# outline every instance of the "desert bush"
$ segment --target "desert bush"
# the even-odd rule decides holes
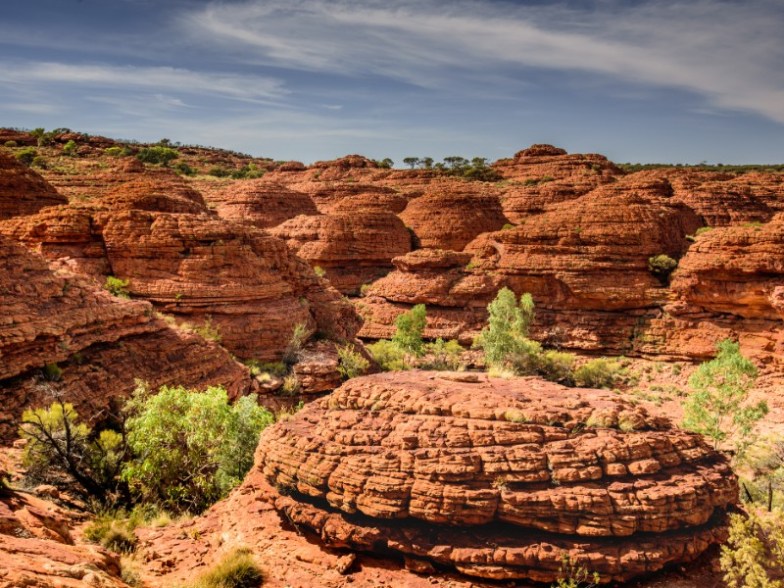
[[[105,289],[115,296],[126,299],[130,298],[128,287],[129,287],[129,281],[118,278],[114,276],[107,276],[104,285],[104,289]]]
[[[301,389],[301,383],[296,375],[292,373],[284,377],[283,383],[281,389],[281,393],[286,396],[294,396],[300,393]]]
[[[367,346],[368,350],[376,361],[384,371],[400,371],[407,370],[411,368],[406,359],[406,352],[391,340],[380,340]]]
[[[665,254],[659,254],[648,259],[648,268],[663,284],[667,283],[672,272],[677,268],[678,262],[674,259]]]
[[[531,295],[527,293],[522,295],[518,304],[515,294],[508,288],[504,287],[498,293],[496,297],[488,306],[488,325],[481,333],[475,345],[484,349],[486,359],[488,364],[503,364],[512,360],[513,357],[520,362],[523,356],[528,356],[532,349],[531,342],[526,339],[529,327],[534,315],[534,304]]]
[[[258,360],[252,359],[244,361],[244,363],[249,369],[252,376],[257,377],[267,374],[270,376],[282,377],[286,375],[289,368],[284,362],[262,362]]]
[[[70,140],[64,144],[62,150],[63,155],[68,156],[72,156],[76,155],[78,145],[74,140]]]
[[[27,147],[20,150],[14,154],[14,157],[20,162],[28,167],[32,165],[34,161],[38,154],[36,149],[32,147]]]
[[[283,356],[283,362],[289,365],[293,365],[299,361],[301,353],[309,335],[307,327],[304,323],[297,323],[294,326],[285,350]]]
[[[760,439],[757,439],[748,446],[736,468],[736,472],[740,476],[745,493],[744,498],[751,502],[765,505],[768,511],[772,511],[775,507],[784,508],[784,436],[772,434]]]
[[[693,373],[689,380],[691,392],[683,404],[684,415],[683,426],[688,429],[705,435],[713,441],[715,447],[728,440],[732,441],[736,453],[740,458],[744,450],[753,441],[751,433],[756,422],[768,412],[767,403],[763,400],[753,404],[748,401],[749,391],[755,383],[758,371],[755,365],[741,354],[739,344],[727,339],[717,345],[717,355],[715,359],[704,363]]]
[[[179,157],[179,153],[175,150],[165,146],[157,145],[149,147],[144,147],[139,150],[136,156],[141,162],[160,165],[165,167],[169,165],[170,162]]]
[[[207,171],[207,174],[215,177],[222,178],[229,177],[231,174],[231,172],[225,168],[218,166],[214,166]]]
[[[588,569],[572,561],[567,554],[563,558],[558,578],[555,584],[551,584],[551,588],[596,588],[600,583],[600,577],[598,573],[589,571]]]
[[[461,355],[463,351],[463,347],[455,340],[445,340],[438,338],[434,342],[425,344],[424,349],[425,356],[420,364],[421,369],[446,370],[458,370],[461,365]]]
[[[738,513],[730,515],[729,540],[721,549],[720,565],[724,574],[724,580],[730,588],[784,588],[784,514],[780,511],[772,513],[760,513],[752,510],[746,516]]]
[[[322,267],[317,265],[313,267],[314,273],[320,278],[325,276],[327,272]]]
[[[173,165],[172,167],[174,171],[182,175],[188,176],[192,176],[196,174],[196,170],[193,169],[190,165],[183,161],[180,161]]]
[[[538,371],[545,379],[567,385],[572,385],[574,382],[574,372],[575,355],[570,353],[553,350],[548,350],[540,355],[538,365]]]
[[[49,407],[26,410],[23,414],[20,434],[27,442],[23,454],[23,462],[27,469],[27,476],[33,480],[52,481],[63,474],[75,482],[89,495],[103,501],[112,493],[118,491],[118,477],[126,451],[124,440],[120,434],[106,429],[96,436],[88,425],[81,421],[72,404],[57,399]]]
[[[621,367],[620,363],[614,360],[603,358],[597,358],[588,361],[579,367],[574,371],[574,381],[577,386],[591,388],[612,388],[620,377]]]
[[[352,343],[337,347],[339,361],[338,370],[344,380],[347,380],[356,377],[365,373],[370,365],[368,360],[358,352]]]
[[[426,308],[424,304],[419,304],[396,318],[396,331],[391,341],[404,351],[412,353],[416,355],[421,355],[424,347],[423,335],[426,324]]]
[[[128,444],[134,458],[124,467],[123,476],[134,495],[143,502],[155,503],[175,512],[200,512],[224,495],[239,482],[251,466],[260,431],[275,420],[271,413],[258,405],[256,395],[243,396],[230,407],[225,389],[213,386],[201,393],[178,387],[162,387],[157,394],[151,395],[145,386],[138,386],[126,408],[129,414],[126,424]]]
[[[7,148],[16,148],[18,145],[16,141],[14,140],[9,140],[5,142],[4,145]]]
[[[264,574],[247,548],[236,548],[225,555],[219,562],[197,579],[195,583],[187,588],[258,588],[263,584]]]

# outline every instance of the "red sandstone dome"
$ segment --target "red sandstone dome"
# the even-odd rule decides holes
[[[33,214],[45,207],[67,203],[67,199],[59,194],[53,187],[34,171],[15,160],[11,155],[0,150],[0,220],[11,218],[17,216]]]
[[[319,213],[312,199],[306,194],[292,190],[280,184],[252,180],[233,182],[219,191],[208,196],[210,203],[215,206],[215,210],[221,218],[243,222],[259,228],[271,228],[299,215],[311,215]]]
[[[549,583],[557,579],[564,559],[598,573],[602,582],[625,581],[672,563],[689,561],[726,537],[725,514],[738,500],[738,484],[725,458],[709,447],[699,435],[684,431],[607,391],[570,389],[532,378],[505,380],[473,375],[429,372],[405,372],[352,379],[329,396],[309,405],[292,418],[267,429],[260,440],[256,465],[280,493],[274,505],[297,526],[315,531],[326,544],[364,551],[390,552],[454,568],[469,576],[499,580],[526,579]]]

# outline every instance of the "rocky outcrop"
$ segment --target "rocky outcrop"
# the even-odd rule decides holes
[[[710,448],[700,436],[683,431],[608,392],[568,389],[535,379],[503,380],[471,375],[404,372],[353,379],[327,397],[309,405],[294,417],[267,429],[260,440],[256,465],[281,493],[274,504],[291,522],[316,532],[326,544],[367,551],[392,552],[454,568],[466,575],[491,579],[529,579],[548,583],[557,579],[564,557],[599,574],[602,582],[622,581],[660,569],[669,563],[689,561],[725,537],[724,513],[738,501],[738,485],[725,458]]]
[[[284,240],[303,259],[315,267],[319,267],[325,271],[330,283],[343,293],[357,293],[362,286],[386,274],[392,267],[391,258],[407,253],[411,247],[411,236],[399,218],[390,212],[376,212],[369,209],[350,212],[296,217],[271,230],[272,234]]]
[[[680,262],[672,280],[673,299],[651,326],[638,337],[638,347],[642,352],[706,358],[714,354],[716,341],[730,337],[740,340],[743,351],[761,361],[780,364],[784,353],[784,214],[778,214],[767,224],[716,228],[701,234]]]
[[[51,271],[43,259],[20,246],[0,237],[0,305],[4,310],[0,323],[0,394],[3,401],[0,411],[0,439],[6,440],[16,436],[20,415],[25,408],[50,404],[56,395],[73,404],[86,419],[101,420],[115,399],[127,398],[136,386],[136,379],[144,380],[154,389],[167,383],[199,388],[214,384],[225,386],[232,397],[252,390],[248,369],[233,360],[225,350],[195,334],[177,331],[155,315],[149,302],[124,300],[97,289],[86,280],[70,273]]]
[[[424,195],[411,201],[400,216],[404,223],[413,230],[421,247],[460,251],[479,234],[501,229],[508,221],[501,208],[498,194],[491,188],[481,183],[456,180],[444,180],[433,184],[426,190]]]
[[[184,186],[141,179],[123,187],[88,207],[59,207],[20,220],[3,222],[0,232],[39,250],[52,262],[92,276],[101,284],[109,274],[128,281],[129,295],[151,301],[158,308],[220,340],[229,351],[242,358],[268,360],[280,359],[296,323],[304,323],[311,334],[317,330],[330,337],[352,339],[361,324],[353,309],[328,283],[321,279],[280,240],[252,227],[218,219],[206,211],[198,194]]]
[[[120,559],[99,546],[75,544],[69,529],[78,523],[72,515],[52,503],[27,494],[8,492],[0,496],[0,588],[32,587],[37,588],[82,588],[86,586],[101,586],[107,588],[127,588],[121,578]]]
[[[513,158],[498,160],[492,167],[503,176],[507,182],[502,200],[504,215],[513,223],[521,223],[528,215],[541,213],[551,205],[578,198],[603,184],[609,183],[623,175],[622,171],[605,157],[597,154],[568,154],[565,150],[549,145],[534,145],[517,153]]]
[[[47,182],[37,173],[19,162],[9,154],[0,149],[0,221],[6,219],[18,216],[34,214],[43,208],[66,203],[66,198],[62,196]]]
[[[306,194],[289,189],[282,185],[254,180],[233,182],[221,190],[208,196],[210,204],[221,218],[246,223],[259,228],[271,228],[299,215],[311,215],[319,213],[312,199]]]
[[[481,330],[486,320],[486,301],[493,298],[501,283],[492,275],[472,272],[470,266],[472,255],[468,253],[430,249],[421,249],[393,259],[396,270],[372,284],[362,299],[355,302],[359,311],[366,319],[359,336],[370,338],[389,338],[394,334],[396,317],[416,304],[425,304],[427,308],[427,334],[431,337],[441,337],[445,339],[458,339],[470,345],[473,335]]]

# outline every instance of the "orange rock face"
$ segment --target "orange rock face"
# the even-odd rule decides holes
[[[124,588],[128,586],[121,580],[120,559],[99,546],[75,545],[69,529],[77,524],[67,512],[46,501],[34,497],[28,494],[10,492],[0,495],[0,588],[32,587],[37,588],[81,588],[85,586],[102,586],[108,588]]]
[[[17,161],[10,155],[0,150],[0,220],[6,219],[17,216],[33,214],[45,207],[67,203],[66,198],[57,193],[55,189],[35,172]]]
[[[0,323],[0,397],[4,398],[0,412],[0,440],[16,437],[20,415],[25,408],[46,405],[52,402],[52,393],[58,393],[88,419],[101,419],[114,398],[126,398],[135,387],[135,378],[147,381],[153,389],[165,384],[176,384],[199,388],[215,384],[224,385],[233,397],[252,390],[251,380],[247,369],[233,360],[225,350],[193,334],[178,332],[155,316],[149,302],[124,300],[97,289],[86,280],[69,273],[51,271],[43,259],[20,246],[0,237],[0,305],[4,310]],[[57,365],[49,371],[42,368]]]
[[[302,258],[311,264],[322,268],[330,282],[340,291],[346,293],[357,293],[362,285],[386,274],[392,267],[391,258],[405,254],[411,249],[411,235],[399,218],[390,212],[376,212],[368,209],[360,211],[296,217],[271,230],[272,234],[284,240]]]
[[[280,240],[252,227],[218,219],[207,211],[199,194],[178,182],[142,178],[124,185],[86,208],[60,207],[0,225],[0,232],[39,250],[49,259],[60,265],[95,277],[100,283],[110,274],[129,281],[128,290],[132,296],[150,300],[160,309],[175,315],[179,320],[213,327],[225,347],[240,357],[267,360],[280,358],[296,323],[304,323],[311,333],[317,330],[329,336],[352,339],[361,324],[353,309],[328,283],[317,278],[309,267]]]
[[[224,219],[247,223],[259,228],[271,228],[299,215],[311,215],[319,213],[312,199],[306,194],[289,189],[279,184],[266,183],[255,180],[233,182],[221,190],[208,196],[209,201],[219,216]]]
[[[563,557],[599,573],[603,582],[624,581],[674,562],[688,561],[725,536],[724,512],[738,501],[738,484],[726,461],[697,435],[685,432],[608,392],[568,389],[532,378],[509,380],[423,372],[406,372],[353,379],[325,398],[309,405],[293,418],[265,430],[259,445],[257,466],[282,494],[274,504],[293,522],[315,531],[329,545],[372,551],[391,551],[452,567],[467,575],[492,579],[529,579],[549,583],[557,579]]]
[[[422,197],[412,200],[400,215],[404,223],[414,231],[421,247],[460,251],[479,234],[501,229],[508,221],[502,211],[498,195],[492,189],[477,182],[457,181],[441,181],[430,186]]]

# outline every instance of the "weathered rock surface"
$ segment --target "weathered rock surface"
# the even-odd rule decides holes
[[[698,435],[685,432],[606,391],[568,389],[532,378],[501,380],[480,376],[475,383],[425,371],[370,376],[351,380],[329,396],[309,405],[293,418],[269,428],[260,441],[256,465],[282,494],[274,503],[291,521],[317,532],[328,545],[371,551],[391,551],[452,567],[467,575],[495,579],[530,579],[549,583],[557,578],[563,557],[600,574],[603,582],[627,579],[659,569],[668,563],[689,561],[725,537],[724,512],[737,502],[738,485],[725,458],[711,449]]]
[[[299,215],[311,215],[319,213],[313,201],[307,194],[288,189],[283,185],[255,180],[233,182],[219,191],[207,195],[209,202],[221,218],[246,223],[259,228],[271,228]]]
[[[492,165],[509,183],[502,198],[503,212],[512,223],[519,223],[532,214],[537,214],[547,209],[551,205],[578,198],[603,184],[610,183],[624,173],[603,156],[595,154],[567,154],[565,150],[549,145],[534,145],[517,153],[513,158],[500,160]]]
[[[86,586],[101,586],[107,588],[123,588],[128,586],[122,581],[119,558],[100,547],[91,545],[75,545],[70,532],[76,522],[69,514],[52,503],[29,495],[8,491],[0,496],[0,584],[0,588],[82,588]]]
[[[455,180],[445,180],[433,184],[426,190],[424,195],[411,201],[400,216],[404,223],[414,231],[421,247],[460,251],[479,234],[499,230],[508,222],[502,211],[498,194],[491,188],[481,183]]]
[[[344,293],[357,293],[362,285],[386,274],[392,267],[392,258],[407,253],[411,247],[411,236],[401,220],[391,212],[377,212],[370,210],[296,217],[271,230],[272,234],[284,240],[298,255],[314,267],[318,266],[326,272],[326,276],[335,288]]]
[[[0,220],[17,216],[33,214],[46,207],[67,203],[66,198],[62,196],[47,182],[37,173],[19,162],[13,157],[0,149]]]
[[[15,437],[21,413],[25,408],[51,404],[54,393],[72,403],[85,418],[99,421],[115,399],[127,398],[136,385],[136,377],[145,381],[153,388],[166,384],[176,384],[199,388],[215,384],[224,385],[233,397],[252,390],[248,370],[232,359],[226,351],[194,334],[179,332],[155,316],[149,302],[124,300],[97,289],[85,279],[66,272],[52,272],[43,259],[0,236],[0,306],[4,310],[0,321],[0,392],[3,402],[0,412],[0,439],[6,440]]]
[[[108,274],[129,281],[128,290],[132,296],[151,300],[157,308],[173,314],[178,320],[213,327],[226,348],[240,357],[266,360],[279,359],[296,324],[304,323],[311,333],[317,330],[330,336],[352,339],[361,324],[353,309],[328,283],[317,278],[309,267],[280,240],[252,227],[219,219],[208,213],[200,195],[183,184],[159,178],[152,180],[141,178],[124,185],[89,205],[52,208],[35,215],[0,223],[0,232],[37,250],[54,263],[94,277],[101,285]]]

